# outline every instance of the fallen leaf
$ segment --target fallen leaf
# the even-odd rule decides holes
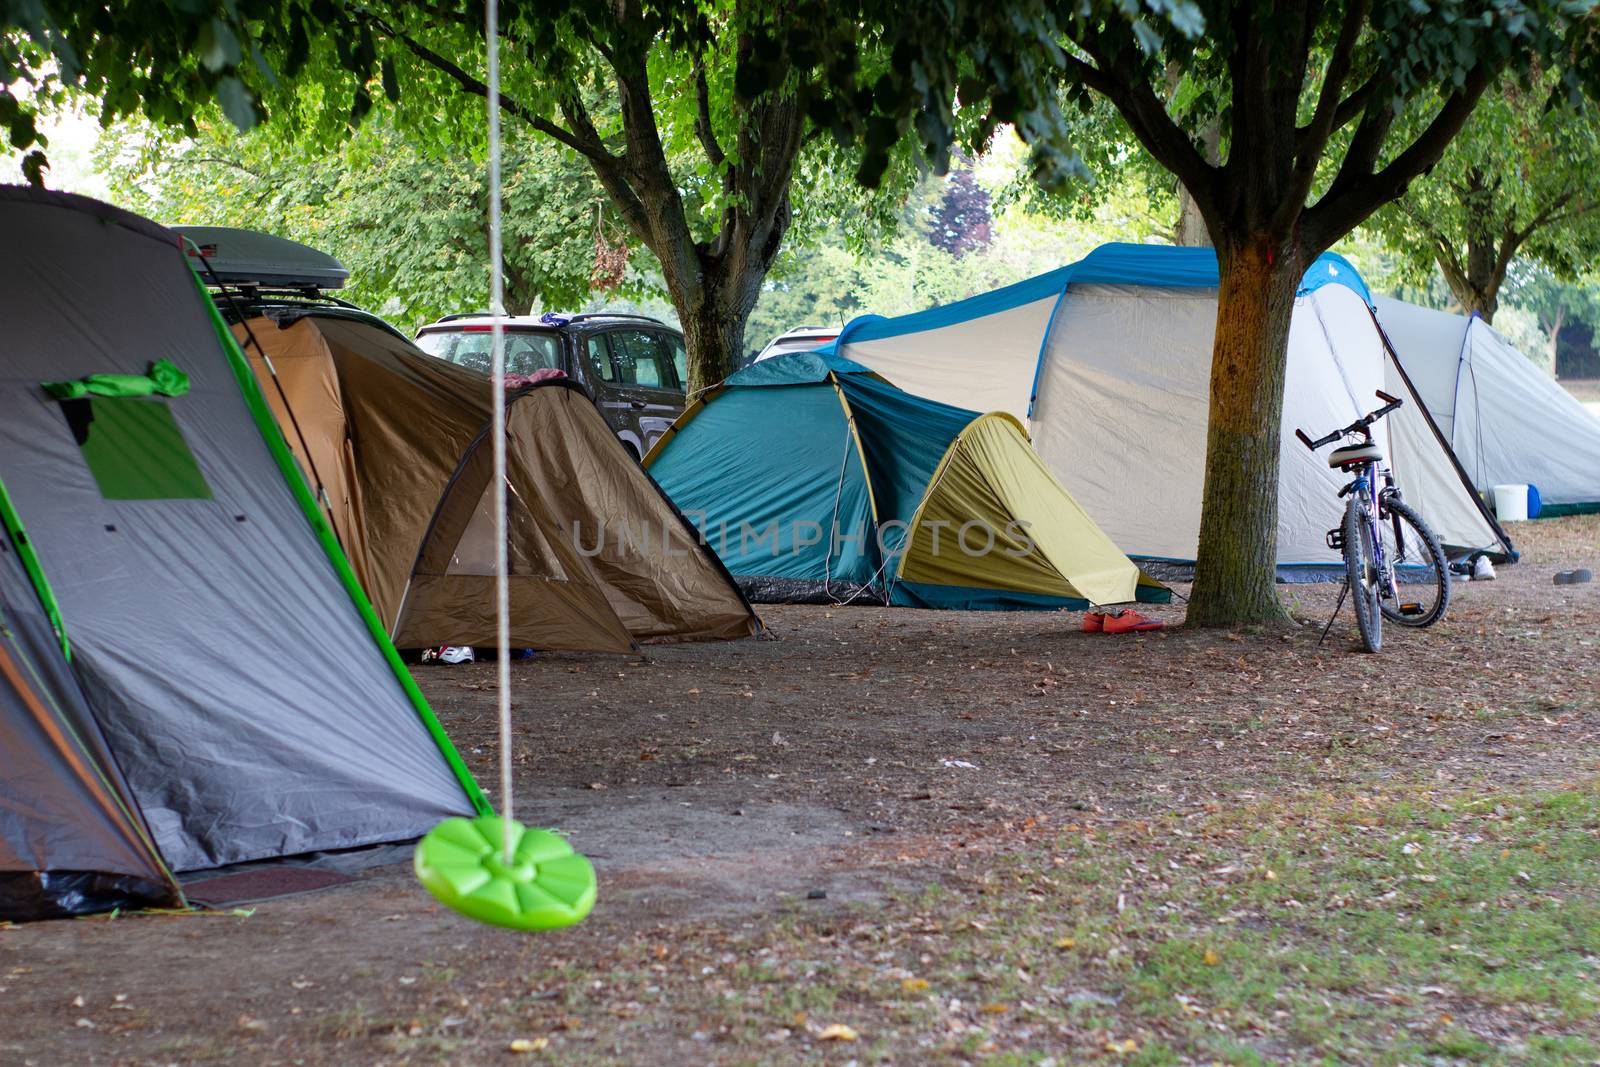
[[[835,1023],[824,1028],[819,1035],[820,1040],[856,1041],[859,1036],[856,1030],[845,1024]]]
[[[1212,949],[1209,948],[1205,950],[1202,961],[1206,966],[1216,966],[1220,961],[1220,956]]]
[[[1075,938],[1068,936],[1064,936],[1056,940],[1055,947],[1063,950],[1075,948]]]
[[[1006,1014],[1010,1009],[1010,1005],[1002,1002],[991,1002],[981,1006],[980,1011],[987,1014]]]
[[[924,991],[929,988],[929,983],[926,979],[910,977],[902,980],[901,985],[902,990],[907,993],[916,993]]]

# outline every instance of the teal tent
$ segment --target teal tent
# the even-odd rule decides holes
[[[981,414],[907,394],[862,365],[829,353],[797,353],[755,363],[693,403],[644,460],[650,472],[706,538],[753,600],[802,602],[864,601],[898,605],[968,609],[1081,609],[1093,604],[1167,600],[1170,592],[1141,573],[1044,469],[1019,422],[1007,413]]]

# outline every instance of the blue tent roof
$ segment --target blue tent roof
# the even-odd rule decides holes
[[[837,355],[830,344],[824,349],[791,353],[754,363],[725,379],[724,384],[730,386],[768,386],[810,384],[825,381],[831,373],[844,374],[874,374],[871,368]]]
[[[902,336],[966,322],[1059,295],[1072,285],[1123,285],[1165,288],[1215,288],[1220,284],[1217,260],[1214,249],[1148,244],[1112,243],[1099,246],[1082,260],[1026,280],[963,300],[891,319],[873,315],[859,317],[848,323],[836,341],[817,349],[815,355],[836,353],[840,344]],[[1370,306],[1373,302],[1367,286],[1354,266],[1337,253],[1323,253],[1305,273],[1298,291],[1302,296],[1331,283],[1343,285],[1357,293]]]

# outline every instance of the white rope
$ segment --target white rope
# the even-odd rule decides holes
[[[513,861],[513,771],[510,678],[506,431],[503,268],[502,263],[500,86],[497,0],[486,0],[487,83],[489,194],[490,283],[493,464],[494,489],[492,499],[495,521],[495,570],[497,657],[497,685],[500,749],[500,775],[503,860],[508,867]]]

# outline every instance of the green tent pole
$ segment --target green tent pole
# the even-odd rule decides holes
[[[71,655],[68,638],[55,596],[2,479],[0,479],[0,520],[15,547],[43,608],[60,642],[64,657],[70,661]]]

